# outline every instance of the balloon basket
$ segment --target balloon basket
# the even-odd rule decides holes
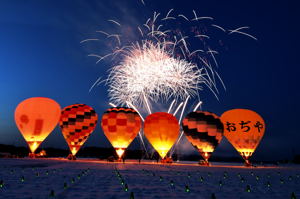
[[[199,165],[208,166],[210,166],[210,164],[208,160],[210,157],[212,153],[213,152],[201,152],[199,151],[201,156],[202,156],[204,160],[200,160],[199,163]]]
[[[76,160],[76,156],[72,154],[69,154],[67,158],[69,160]]]
[[[28,157],[31,158],[36,158],[36,154],[34,153],[29,153]]]
[[[124,153],[126,148],[115,148],[116,153],[118,157],[118,161],[121,162],[123,161],[124,157]]]
[[[252,167],[253,166],[250,161],[249,159],[252,155],[252,152],[240,152],[241,155],[245,162],[244,161],[245,167]]]
[[[173,162],[172,158],[170,157],[166,157],[162,159],[161,158],[161,163],[164,164],[172,164]]]
[[[211,166],[211,165],[208,160],[200,160],[198,163],[199,165],[204,166]]]
[[[249,160],[250,159],[245,159],[245,164],[244,162],[245,166],[246,167],[252,167],[253,166]]]
[[[122,157],[118,157],[118,159],[116,159],[116,162],[123,163],[125,163],[125,158],[123,158],[123,155]]]

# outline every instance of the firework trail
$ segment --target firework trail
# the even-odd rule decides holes
[[[171,113],[169,112],[171,111],[173,106],[176,101],[177,100],[173,100],[169,107],[168,111],[167,112],[167,113]]]
[[[256,40],[258,39],[247,33],[240,31],[250,28],[246,26],[230,30],[228,30],[218,25],[214,24],[214,18],[205,16],[198,16],[194,9],[190,15],[176,14],[173,8],[165,14],[154,12],[152,17],[148,18],[142,23],[129,28],[136,30],[135,37],[130,39],[120,31],[115,33],[110,34],[101,30],[95,31],[100,33],[110,41],[115,40],[110,46],[112,51],[108,54],[100,55],[94,53],[87,55],[98,59],[96,63],[111,58],[111,66],[105,82],[108,87],[108,93],[111,105],[116,106],[129,106],[133,108],[142,116],[138,109],[146,110],[150,115],[153,104],[172,101],[169,107],[168,112],[176,105],[176,102],[180,102],[173,114],[175,115],[182,107],[179,122],[182,119],[188,100],[197,97],[199,102],[194,109],[195,111],[202,103],[199,97],[199,91],[207,87],[218,100],[218,92],[217,83],[220,83],[226,89],[224,83],[216,70],[219,65],[216,57],[219,53],[215,47],[219,40],[212,34],[214,31],[223,32],[225,36],[235,33],[241,34]],[[122,29],[123,25],[116,20],[109,19],[108,22],[115,27]],[[81,43],[95,42],[100,39],[95,38],[82,40]],[[182,135],[182,131],[176,143],[178,144]],[[93,85],[91,89],[97,84],[100,80],[98,79]],[[141,133],[139,135],[142,143],[144,144]]]

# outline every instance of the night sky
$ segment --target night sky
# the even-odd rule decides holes
[[[102,84],[89,92],[89,88],[99,76],[105,77],[110,66],[108,61],[95,64],[95,58],[86,56],[93,51],[105,52],[107,46],[100,42],[95,46],[91,46],[80,44],[82,40],[95,36],[95,30],[110,30],[111,24],[106,20],[115,19],[128,26],[143,22],[156,11],[166,14],[172,8],[191,17],[193,8],[201,16],[211,16],[215,18],[215,23],[231,29],[246,25],[252,27],[248,32],[257,37],[257,41],[242,35],[235,35],[226,41],[226,49],[218,57],[219,66],[218,70],[227,88],[226,92],[220,88],[219,101],[206,89],[199,93],[204,103],[202,108],[220,115],[226,110],[234,108],[246,108],[254,110],[260,114],[265,120],[267,127],[264,137],[255,154],[256,159],[275,159],[290,158],[296,153],[300,153],[299,141],[300,137],[298,125],[300,96],[298,87],[299,73],[299,37],[300,33],[298,5],[292,1],[267,1],[253,0],[241,1],[149,0],[145,0],[146,7],[138,0],[115,0],[111,1],[97,0],[64,0],[58,1],[46,0],[42,1],[2,0],[0,4],[0,65],[1,69],[0,78],[1,101],[0,106],[0,144],[26,145],[14,122],[14,110],[20,101],[30,97],[42,96],[54,99],[63,107],[76,103],[84,103],[93,107],[100,116],[108,108],[107,87]],[[40,146],[67,148],[59,127]],[[95,146],[110,147],[99,125],[84,146]],[[232,156],[238,155],[225,138],[217,149],[215,155]],[[192,148],[186,152],[196,152]],[[195,98],[190,105],[196,103]],[[131,147],[137,146],[136,142]]]

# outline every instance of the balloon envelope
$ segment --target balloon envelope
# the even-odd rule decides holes
[[[255,112],[251,110],[245,109],[232,109],[222,114],[221,119],[224,125],[225,136],[228,140],[246,161],[250,157],[255,150],[262,138],[264,134],[265,130],[265,123],[261,116]]]
[[[88,138],[95,128],[97,123],[98,117],[94,109],[91,107],[87,105],[83,104],[76,104],[65,107],[62,111],[59,123],[62,131],[62,133],[66,141],[69,146],[71,153],[75,156],[77,152],[78,152],[80,148]]]
[[[215,149],[221,141],[223,134],[224,128],[222,123],[219,117],[213,113],[202,111],[198,111],[196,112],[192,112],[187,115],[183,120],[182,125],[183,130],[186,136],[189,141],[199,152],[203,158],[204,158],[207,162],[211,154]]]
[[[180,129],[177,119],[171,114],[170,114],[163,112],[159,112],[151,114],[150,115],[146,117],[144,124],[144,131],[145,135],[149,141],[156,151],[160,154],[161,158],[164,158],[177,139],[179,134],[179,127]]]
[[[141,118],[135,110],[130,108],[114,107],[115,108],[110,108],[104,113],[102,117],[101,126],[103,130],[105,135],[115,149],[120,159],[123,154],[125,150],[134,139],[137,135],[140,130],[141,126]]]
[[[15,121],[17,126],[24,138],[28,144],[32,154],[44,140],[53,130],[57,124],[59,120],[60,114],[60,105],[52,99],[43,97],[32,97],[34,98],[29,98],[19,103],[15,111]]]

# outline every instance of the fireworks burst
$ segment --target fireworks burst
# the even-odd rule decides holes
[[[125,104],[129,102],[140,105],[145,101],[145,99],[155,102],[159,100],[167,100],[171,98],[180,99],[184,99],[190,95],[195,96],[200,88],[201,90],[200,84],[208,80],[203,77],[202,70],[200,69],[194,64],[185,60],[173,57],[173,52],[168,47],[166,43],[157,42],[156,44],[151,41],[147,40],[142,42],[142,46],[138,43],[123,51],[123,56],[122,61],[111,70],[110,75],[107,81],[109,88],[109,94],[111,101],[117,104]]]
[[[226,90],[225,85],[216,70],[219,66],[216,57],[219,53],[212,43],[216,43],[220,46],[224,45],[222,41],[210,34],[213,31],[227,35],[231,35],[235,33],[257,40],[257,38],[248,33],[242,32],[242,30],[250,28],[246,26],[228,30],[220,26],[213,23],[213,17],[199,16],[193,9],[192,18],[182,14],[175,14],[173,9],[170,9],[164,17],[159,13],[154,12],[153,16],[147,19],[145,23],[140,24],[136,27],[132,26],[126,29],[135,29],[136,33],[128,39],[127,35],[121,29],[127,26],[115,20],[107,20],[121,30],[115,33],[110,34],[105,31],[100,30],[95,32],[100,33],[110,41],[114,40],[111,53],[102,55],[94,54],[87,55],[97,58],[97,63],[109,58],[113,59],[108,77],[104,80],[98,79],[93,85],[91,89],[103,82],[107,83],[110,102],[113,106],[127,105],[137,110],[143,119],[137,108],[147,108],[149,115],[151,112],[151,103],[156,102],[165,102],[173,98],[173,100],[167,112],[171,112],[176,103],[181,101],[175,110],[174,115],[181,109],[180,120],[186,107],[188,100],[193,97],[197,96],[200,102],[195,106],[194,111],[202,104],[199,95],[199,91],[204,89],[203,85],[210,90],[218,100],[218,94],[217,81],[219,81]],[[99,38],[89,38],[80,43],[99,41]]]
[[[207,27],[202,24],[215,20],[211,17],[201,17],[193,10],[191,18],[181,14],[175,15],[173,9],[170,9],[164,17],[159,13],[154,12],[153,17],[148,18],[145,23],[136,27],[137,35],[135,40],[125,40],[126,36],[119,33],[110,34],[104,31],[96,31],[103,34],[108,39],[114,38],[115,43],[111,53],[104,55],[91,54],[87,55],[98,58],[97,63],[110,57],[117,62],[112,66],[106,82],[109,88],[109,97],[111,102],[117,105],[125,105],[129,102],[140,107],[144,107],[151,102],[166,101],[172,98],[178,101],[184,100],[189,96],[193,97],[198,96],[199,90],[203,89],[202,85],[206,85],[209,90],[218,98],[217,80],[225,87],[221,78],[215,69],[218,65],[216,57],[219,53],[209,45],[210,41],[214,41]],[[210,27],[216,31],[221,31],[230,35],[233,33],[239,33],[254,39],[257,39],[249,34],[240,31],[250,27],[242,27],[232,30],[228,30],[218,25],[210,23]],[[122,27],[121,23],[115,20],[107,20],[115,26]],[[100,40],[97,38],[83,40],[82,43],[86,42]],[[93,87],[99,83],[96,81]]]

